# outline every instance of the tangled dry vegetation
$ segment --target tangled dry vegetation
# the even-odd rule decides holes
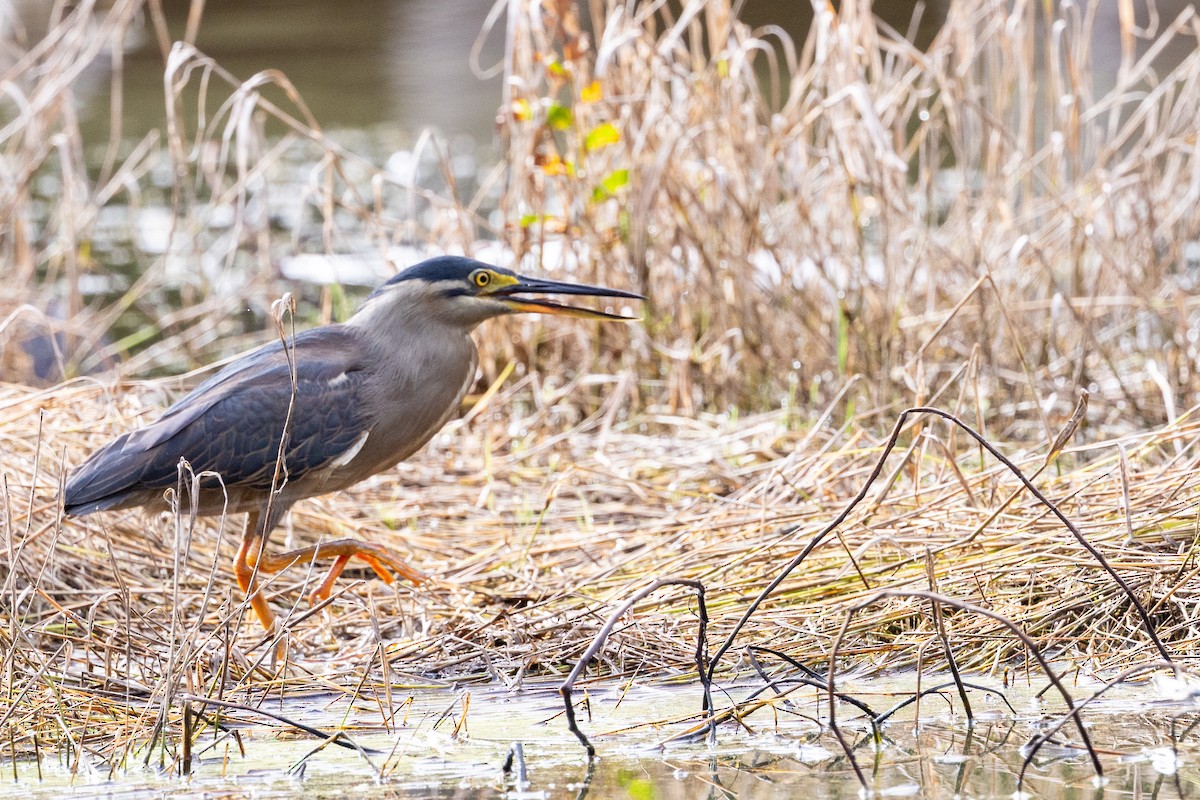
[[[427,585],[388,588],[364,573],[313,613],[304,598],[321,576],[287,571],[269,585],[273,604],[287,611],[291,662],[281,670],[234,587],[230,557],[238,526],[139,513],[63,523],[53,493],[65,460],[156,407],[161,384],[113,389],[87,381],[38,393],[7,391],[0,428],[11,463],[5,499],[8,620],[2,632],[10,647],[7,722],[25,738],[10,744],[25,752],[39,740],[68,747],[85,730],[92,750],[109,758],[150,738],[162,718],[178,726],[182,697],[245,698],[318,689],[364,697],[391,715],[411,687],[447,679],[506,682],[565,674],[613,609],[635,589],[660,576],[697,578],[707,587],[711,643],[723,640],[764,584],[816,534],[864,483],[880,454],[880,441],[852,422],[850,430],[796,428],[780,411],[739,419],[649,411],[622,413],[630,393],[614,390],[610,405],[585,418],[565,418],[554,392],[516,384],[494,396],[472,420],[454,424],[415,460],[350,492],[306,503],[294,511],[286,534],[296,544],[353,531],[408,551],[417,567],[437,577]],[[995,462],[945,455],[965,449],[946,425],[928,422],[917,437],[911,428],[864,503],[750,619],[718,680],[754,675],[739,653],[743,644],[763,644],[821,668],[848,608],[883,589],[928,588],[989,608],[1020,624],[1058,664],[1087,671],[1128,666],[1155,653],[1126,596],[1049,513]],[[1146,606],[1160,638],[1177,657],[1198,652],[1195,485],[1200,481],[1200,423],[1186,418],[1167,428],[1066,451],[1035,480],[1116,568]],[[692,595],[668,590],[639,604],[607,645],[592,672],[609,678],[674,674],[693,681],[697,611]],[[849,665],[890,671],[942,659],[928,607],[914,599],[875,604],[855,617],[843,652]],[[949,612],[949,632],[962,668],[1007,674],[1031,669],[1025,647],[992,620]],[[1011,455],[1030,476],[1044,464],[1046,451]],[[41,441],[24,435],[40,419]]]
[[[730,634],[757,594],[866,483],[894,418],[905,405],[941,406],[976,426],[1031,477],[1125,579],[1173,656],[1197,655],[1197,494],[1200,466],[1194,252],[1200,231],[1200,51],[1160,75],[1150,69],[1159,41],[1200,35],[1194,12],[1148,33],[1123,20],[1114,87],[1092,87],[1090,18],[1042,19],[1040,3],[956,2],[938,38],[922,53],[846,2],[839,17],[819,6],[805,43],[738,25],[723,2],[689,2],[678,19],[663,6],[592,3],[590,40],[570,3],[509,6],[505,160],[475,197],[397,180],[329,139],[279,74],[239,82],[188,44],[163,42],[169,126],[135,145],[116,138],[97,172],[69,112],[72,75],[147,12],[154,31],[158,6],[119,0],[105,13],[84,2],[7,71],[0,144],[0,247],[27,305],[13,303],[3,331],[29,315],[61,331],[59,369],[86,373],[137,343],[121,368],[38,390],[11,385],[0,392],[4,495],[2,748],[24,754],[45,746],[121,762],[180,726],[191,699],[323,690],[369,697],[390,720],[404,686],[441,679],[507,681],[566,672],[620,600],[658,576],[697,578],[706,585],[713,643]],[[314,577],[292,569],[268,584],[273,605],[289,612],[286,663],[247,617],[229,565],[241,521],[134,512],[63,521],[56,493],[67,468],[108,437],[151,417],[180,392],[181,382],[140,377],[226,355],[246,343],[224,321],[228,308],[277,295],[279,257],[312,246],[332,253],[351,248],[343,224],[382,251],[416,244],[477,252],[489,236],[549,272],[644,290],[650,298],[645,326],[587,328],[521,320],[490,326],[475,404],[411,462],[342,494],[300,504],[275,542],[357,534],[398,547],[435,580],[418,587],[347,581],[314,612],[303,598]],[[764,641],[802,663],[822,666],[848,607],[886,588],[932,588],[1008,616],[1061,662],[1089,670],[1122,667],[1156,655],[1129,597],[1009,470],[944,421],[922,419],[907,428],[867,497],[746,623],[719,679],[751,674],[738,647]],[[665,592],[638,604],[593,667],[600,676],[688,675],[695,665],[696,606],[689,594]],[[172,235],[162,254],[141,256],[139,278],[108,299],[83,295],[84,276],[105,271],[96,234],[101,208],[131,215],[165,168]],[[927,606],[895,597],[856,615],[843,650],[847,666],[894,670],[940,656]],[[1026,669],[1026,647],[986,618],[947,612],[960,665],[983,670]],[[269,223],[273,180],[300,158],[313,164],[303,201],[310,215],[282,236]],[[116,331],[130,308],[154,319],[156,335]],[[59,178],[60,200],[47,209],[34,180]],[[1083,420],[1069,419],[1080,387],[1092,397]],[[52,297],[65,303],[62,324],[38,312]],[[416,142],[418,158],[439,159],[436,138]],[[337,292],[323,290],[323,315],[333,314]]]

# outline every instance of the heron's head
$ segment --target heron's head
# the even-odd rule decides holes
[[[363,310],[395,305],[404,309],[403,313],[428,315],[431,321],[437,320],[470,328],[489,318],[520,312],[528,312],[607,320],[629,320],[634,318],[604,311],[562,304],[531,295],[583,295],[614,298],[645,299],[642,295],[616,289],[527,277],[504,268],[459,256],[440,256],[421,262],[399,273],[373,292]]]

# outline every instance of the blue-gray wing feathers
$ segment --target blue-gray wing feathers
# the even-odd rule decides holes
[[[142,429],[121,436],[95,453],[68,478],[63,505],[68,514],[81,514],[116,507],[135,495],[176,485],[178,460],[185,457],[194,472],[218,472],[225,487],[239,486],[266,492],[271,486],[292,392],[290,368],[281,342],[276,342],[233,362],[167,410],[158,421]],[[358,395],[364,375],[365,355],[356,335],[338,325],[299,333],[294,344],[297,377],[296,392],[284,462],[284,477],[292,480],[333,463],[356,445],[367,430]],[[211,477],[201,487],[216,488],[221,484]]]

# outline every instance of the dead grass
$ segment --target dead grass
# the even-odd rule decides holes
[[[727,635],[758,592],[862,486],[898,409],[917,402],[950,409],[979,427],[1030,474],[1040,468],[1082,385],[1093,395],[1085,427],[1036,480],[1135,589],[1173,654],[1196,656],[1198,447],[1196,305],[1186,248],[1200,237],[1199,56],[1160,76],[1136,52],[1165,36],[1198,36],[1194,13],[1144,35],[1123,23],[1116,87],[1098,94],[1090,84],[1090,19],[1040,20],[1040,4],[958,2],[938,39],[922,54],[844,3],[841,18],[819,12],[811,38],[798,46],[736,24],[723,2],[688,3],[680,20],[658,5],[591,7],[596,41],[588,48],[566,5],[510,13],[505,165],[494,176],[501,227],[484,218],[485,199],[400,181],[326,137],[282,75],[237,79],[187,44],[163,43],[170,124],[163,136],[113,147],[98,173],[88,169],[70,107],[72,74],[137,20],[142,3],[120,2],[99,15],[107,40],[84,24],[92,4],[64,18],[56,47],[30,51],[0,78],[0,255],[28,294],[0,311],[43,319],[50,299],[63,301],[62,372],[71,376],[125,353],[120,377],[77,378],[44,390],[0,389],[4,556],[0,561],[0,751],[28,755],[45,748],[78,767],[86,755],[112,769],[148,758],[179,769],[182,710],[202,695],[249,704],[283,693],[329,691],[368,698],[393,719],[404,683],[564,675],[617,603],[657,576],[699,578],[708,589],[712,642]],[[241,521],[134,512],[63,521],[56,492],[65,470],[110,436],[154,415],[179,393],[180,382],[133,379],[226,356],[247,344],[227,309],[278,295],[278,259],[313,246],[330,254],[352,250],[351,229],[383,255],[399,244],[478,252],[491,237],[550,272],[645,290],[651,299],[646,326],[552,327],[530,319],[489,326],[480,389],[515,367],[497,394],[408,463],[342,494],[300,504],[274,544],[356,534],[396,546],[436,580],[419,588],[342,580],[330,604],[310,613],[302,570],[286,572],[268,584],[273,605],[286,612],[290,660],[279,665],[235,592],[229,561]],[[929,588],[925,554],[932,553],[938,590],[1007,615],[1065,664],[1114,670],[1153,655],[1127,599],[1057,522],[979,449],[938,421],[911,427],[871,495],[751,619],[738,644],[767,643],[810,665],[821,666],[849,606],[884,588]],[[593,667],[604,676],[686,675],[694,660],[695,609],[685,594],[643,601]],[[936,632],[926,606],[897,598],[857,615],[840,652],[868,671],[911,667]],[[111,277],[91,246],[102,207],[134,224],[145,199],[171,213],[163,252],[137,254],[138,277],[114,297],[85,303],[82,276]],[[947,611],[949,633],[964,669],[1023,670],[1023,646],[989,621]],[[305,219],[289,236],[270,229],[271,195],[300,195]],[[45,211],[34,178],[61,178],[62,201]],[[298,160],[311,165],[301,189],[280,180]],[[435,163],[445,154],[434,137],[412,145]],[[324,289],[316,318],[333,316],[338,292]],[[172,177],[159,197],[151,173],[166,166]],[[733,657],[719,680],[749,671]],[[765,90],[758,65],[777,59]]]
[[[395,546],[436,579],[426,586],[389,588],[364,573],[364,582],[342,581],[332,603],[312,615],[304,598],[321,576],[287,571],[269,585],[272,602],[288,616],[289,662],[279,666],[236,590],[230,566],[237,524],[137,513],[61,521],[54,495],[64,462],[132,423],[158,395],[156,385],[111,388],[78,381],[43,393],[10,388],[0,400],[0,438],[8,455],[4,505],[5,569],[6,720],[21,737],[9,746],[75,748],[81,735],[105,762],[131,751],[141,758],[161,713],[178,726],[182,695],[238,699],[320,690],[362,695],[373,703],[402,701],[402,686],[441,680],[498,680],[508,684],[566,672],[622,598],[657,576],[697,578],[708,588],[711,642],[721,642],[762,586],[855,494],[878,457],[880,440],[853,421],[846,430],[789,428],[781,411],[740,419],[644,410],[608,427],[602,413],[576,422],[539,406],[528,386],[503,391],[469,423],[452,425],[419,458],[352,491],[300,505],[275,546],[350,533]],[[749,671],[738,655],[745,644],[763,643],[821,668],[848,607],[884,588],[928,588],[925,555],[932,552],[939,592],[982,605],[1017,622],[1060,663],[1089,671],[1124,667],[1154,654],[1125,597],[1048,512],[1022,492],[994,522],[984,523],[1019,485],[1007,472],[960,447],[953,463],[943,447],[952,437],[942,424],[928,424],[906,436],[884,474],[891,476],[751,619],[718,680]],[[1110,560],[1150,610],[1160,636],[1180,659],[1198,655],[1195,485],[1200,481],[1200,424],[1187,417],[1171,427],[1067,451],[1037,482]],[[690,597],[646,599],[621,625],[593,671],[607,677],[692,675],[696,616]],[[899,599],[859,613],[842,648],[850,663],[873,671],[909,668],[936,633],[926,606]],[[962,668],[1006,673],[1026,669],[1025,649],[994,622],[950,612],[948,626]],[[1045,451],[1009,453],[1030,474],[1044,461]]]
[[[627,276],[651,295],[648,334],[639,355],[670,378],[669,399],[685,411],[729,404],[776,406],[790,384],[828,399],[850,374],[866,376],[852,396],[860,408],[888,408],[900,398],[920,403],[967,361],[981,372],[984,410],[1051,432],[1039,409],[1072,403],[1074,385],[1087,386],[1102,403],[1121,403],[1128,419],[1155,425],[1170,415],[1171,397],[1195,397],[1192,279],[1196,259],[1183,256],[1200,235],[1197,175],[1200,61],[1195,51],[1173,70],[1155,75],[1151,55],[1174,36],[1195,39],[1200,22],[1191,10],[1146,32],[1123,19],[1118,42],[1096,35],[1106,54],[1093,62],[1093,19],[1071,6],[1062,18],[1043,19],[1040,4],[981,1],[956,4],[926,53],[885,31],[855,2],[835,16],[820,3],[808,41],[792,44],[775,29],[751,30],[731,17],[728,2],[691,2],[676,19],[665,4],[590,5],[596,41],[589,49],[569,6],[563,15],[517,16],[512,49],[508,127],[511,184],[503,197],[508,221],[546,212],[545,221],[509,226],[514,250],[546,254],[541,238],[563,243],[563,261],[600,280]],[[1116,52],[1121,62],[1111,91],[1092,85]],[[609,193],[614,175],[629,182]]]

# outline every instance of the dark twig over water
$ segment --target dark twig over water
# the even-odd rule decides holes
[[[697,580],[664,578],[659,578],[633,595],[611,615],[559,688],[564,701],[568,727],[587,750],[589,757],[595,756],[595,749],[578,725],[571,697],[575,684],[584,669],[601,650],[618,621],[642,599],[666,586],[682,586],[690,588],[696,592],[699,619],[695,652],[696,664],[703,691],[703,711],[710,712],[712,705],[708,674],[706,668],[708,614],[703,583]]]

